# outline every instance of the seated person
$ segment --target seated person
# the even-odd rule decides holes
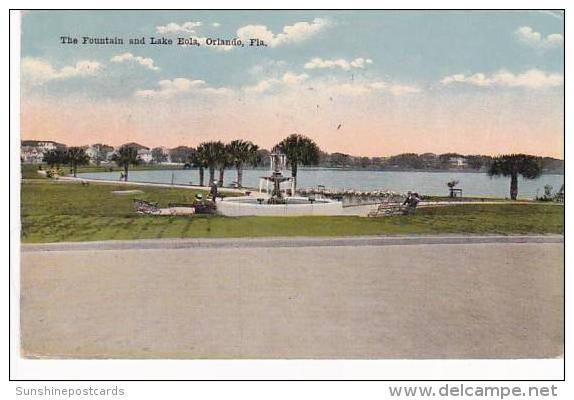
[[[403,203],[403,206],[407,206],[403,209],[403,214],[406,215],[410,215],[414,214],[417,206],[420,201],[420,199],[418,193],[409,191],[407,194],[407,197]]]

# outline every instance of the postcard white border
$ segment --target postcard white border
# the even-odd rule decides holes
[[[20,358],[18,345],[19,229],[17,225],[19,218],[19,122],[18,81],[19,61],[19,26],[11,26],[11,46],[14,51],[10,66],[12,73],[10,99],[11,126],[10,145],[11,171],[6,164],[4,171],[10,171],[10,214],[13,224],[10,231],[11,263],[12,274],[11,289],[11,344],[12,350],[11,379],[89,379],[172,379],[220,379],[378,379],[389,380],[470,379],[474,380],[561,379],[563,371],[563,360],[433,360],[417,361],[403,360],[394,361],[386,360],[360,361],[348,360],[276,361],[246,360],[176,360],[137,361],[117,360],[77,361],[29,360]],[[269,2],[259,1],[244,1],[240,3],[225,1],[216,4],[207,2],[182,2],[166,1],[159,3],[146,1],[137,3],[139,7],[196,8],[252,8],[269,7]],[[462,3],[454,1],[437,1],[431,2],[411,1],[408,8],[461,8]],[[567,8],[567,1],[536,2],[532,1],[522,1],[521,8],[535,8],[556,9]],[[474,1],[465,3],[466,7],[499,8],[506,6],[511,7],[518,5],[509,1]],[[298,0],[287,2],[275,2],[276,5],[292,8],[323,8],[321,4]],[[335,1],[328,3],[332,7],[368,8],[376,5],[365,1],[344,2]],[[78,8],[79,3],[71,1],[52,1],[49,6],[61,8]],[[569,280],[566,288],[567,310],[572,309],[573,283]],[[572,41],[566,40],[567,67],[572,65]],[[393,1],[384,3],[385,8],[406,8],[405,2]],[[118,1],[103,0],[97,3],[98,7],[118,7]],[[573,96],[572,80],[566,80],[566,100]],[[566,231],[572,226],[571,209],[567,208]],[[45,7],[45,3],[38,1],[29,1],[25,6]],[[566,136],[566,149],[572,149],[571,140]],[[566,249],[571,248],[572,237],[566,239]],[[571,319],[567,318],[567,332],[571,332]],[[572,25],[567,18],[566,32],[570,32]],[[572,345],[566,347],[568,355],[572,356]],[[566,131],[574,125],[567,120]],[[4,313],[3,323],[7,323],[9,317]],[[567,250],[567,265],[572,258]],[[569,101],[565,109],[572,108]],[[571,278],[567,270],[566,277]]]

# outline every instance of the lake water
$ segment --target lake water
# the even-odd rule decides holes
[[[458,188],[463,189],[463,196],[484,196],[509,197],[510,178],[500,177],[490,178],[486,173],[441,172],[381,171],[323,169],[299,169],[298,174],[298,188],[312,188],[323,184],[326,188],[343,189],[352,189],[366,191],[381,189],[386,189],[401,192],[412,190],[425,195],[448,195],[448,188],[446,183],[452,180],[459,180]],[[199,175],[198,170],[163,170],[129,171],[129,180],[135,182],[162,183],[187,185],[192,184],[199,185]],[[519,177],[519,197],[529,199],[544,193],[544,186],[550,184],[556,192],[564,182],[564,176],[547,174],[533,180],[526,180]],[[268,175],[269,171],[260,169],[245,169],[243,176],[243,186],[258,188],[260,176]],[[104,172],[100,173],[82,173],[77,176],[88,179],[119,180],[120,172]],[[228,187],[236,178],[236,170],[226,170],[224,184]],[[205,175],[205,185],[208,180],[208,171]],[[216,180],[219,175],[216,170]],[[285,174],[291,174],[287,170]]]

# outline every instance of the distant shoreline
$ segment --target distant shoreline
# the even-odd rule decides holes
[[[298,170],[315,171],[321,170],[359,172],[363,171],[368,172],[410,172],[433,173],[466,173],[487,174],[487,171],[483,170],[455,169],[430,169],[386,168],[349,168],[327,167],[303,167],[299,166]],[[176,171],[183,170],[197,170],[198,168],[193,167],[188,169],[184,169],[182,164],[171,164],[169,165],[163,164],[157,165],[146,165],[145,168],[140,168],[136,167],[131,169],[133,171],[139,171],[162,170],[167,171],[172,170]],[[90,171],[91,173],[104,172],[111,172],[120,171],[120,168],[115,165],[102,165],[98,167],[93,166],[93,168],[105,168],[110,167],[114,168],[114,171]],[[270,167],[245,167],[244,170],[255,170],[268,171]],[[542,175],[564,175],[565,172],[553,171],[551,172],[542,172]],[[226,168],[226,171],[234,171],[236,168]],[[85,173],[80,167],[77,173]]]
[[[329,170],[352,171],[386,172],[414,172],[437,173],[470,173],[487,174],[487,171],[483,170],[475,170],[461,169],[462,170],[455,169],[419,169],[397,168],[390,169],[388,168],[348,168],[326,167],[299,167],[298,170]],[[564,172],[542,172],[542,175],[564,175]],[[249,168],[252,169],[260,169],[265,170],[265,168]]]
[[[426,173],[460,173],[483,174],[487,174],[487,170],[457,169],[420,169],[398,168],[359,168],[319,167],[301,167],[300,165],[299,170],[312,171],[329,170],[327,171],[359,172],[363,171],[368,172],[403,172]],[[197,170],[198,168],[183,169],[183,164],[147,164],[145,165],[132,167],[130,171],[154,171],[158,170],[169,171],[192,170]],[[89,173],[120,172],[122,169],[114,164],[103,164],[99,166],[93,165],[78,168],[78,174]],[[557,175],[564,176],[564,171],[543,171],[541,175]],[[244,170],[251,170],[270,171],[268,166],[260,167],[245,167]],[[31,167],[41,165],[46,168],[45,164],[22,164]],[[234,171],[236,168],[227,168],[226,171]]]

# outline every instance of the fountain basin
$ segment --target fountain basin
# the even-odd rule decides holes
[[[342,202],[328,199],[317,199],[312,202],[306,197],[286,197],[286,204],[267,204],[266,199],[262,201],[255,197],[229,197],[217,202],[217,213],[227,216],[292,216],[315,215],[343,215],[343,211]]]

